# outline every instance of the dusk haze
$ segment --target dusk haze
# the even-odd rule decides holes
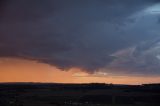
[[[144,104],[150,105],[156,104],[160,104],[156,98],[160,98],[160,0],[0,0],[0,91],[0,106],[29,106],[33,105],[40,106],[71,106],[75,105],[80,106],[97,105],[108,104],[116,106],[122,104],[131,104],[128,106]]]

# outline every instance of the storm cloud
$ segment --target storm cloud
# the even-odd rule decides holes
[[[93,72],[98,70],[103,69],[110,73],[133,74],[160,74],[160,47],[159,49],[160,41],[159,31],[160,25],[160,6],[158,0],[88,0],[24,0],[1,0],[0,17],[0,57],[15,57],[33,59],[42,62],[57,66],[58,68],[65,69],[76,67],[83,69],[89,72]]]

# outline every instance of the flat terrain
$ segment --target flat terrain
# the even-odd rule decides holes
[[[150,106],[154,105],[155,106],[159,106],[160,104],[160,85],[158,84],[139,85],[135,86],[123,85],[101,84],[94,84],[96,83],[90,84],[55,84],[47,83],[49,84],[35,83],[2,83],[4,84],[0,84],[0,106]]]

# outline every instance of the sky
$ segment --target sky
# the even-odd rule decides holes
[[[13,0],[1,0],[0,3],[0,75],[0,82],[48,82],[71,83],[84,83],[93,82],[118,83],[132,84],[149,83],[157,83],[160,78],[160,22],[160,0],[82,0]]]

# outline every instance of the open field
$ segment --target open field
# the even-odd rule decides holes
[[[160,102],[159,100],[160,96],[160,85],[156,84],[150,85],[133,86],[123,85],[99,84],[55,84],[25,83],[10,83],[6,84],[2,83],[4,84],[0,84],[0,106],[149,106],[153,105],[155,106],[159,106]]]

